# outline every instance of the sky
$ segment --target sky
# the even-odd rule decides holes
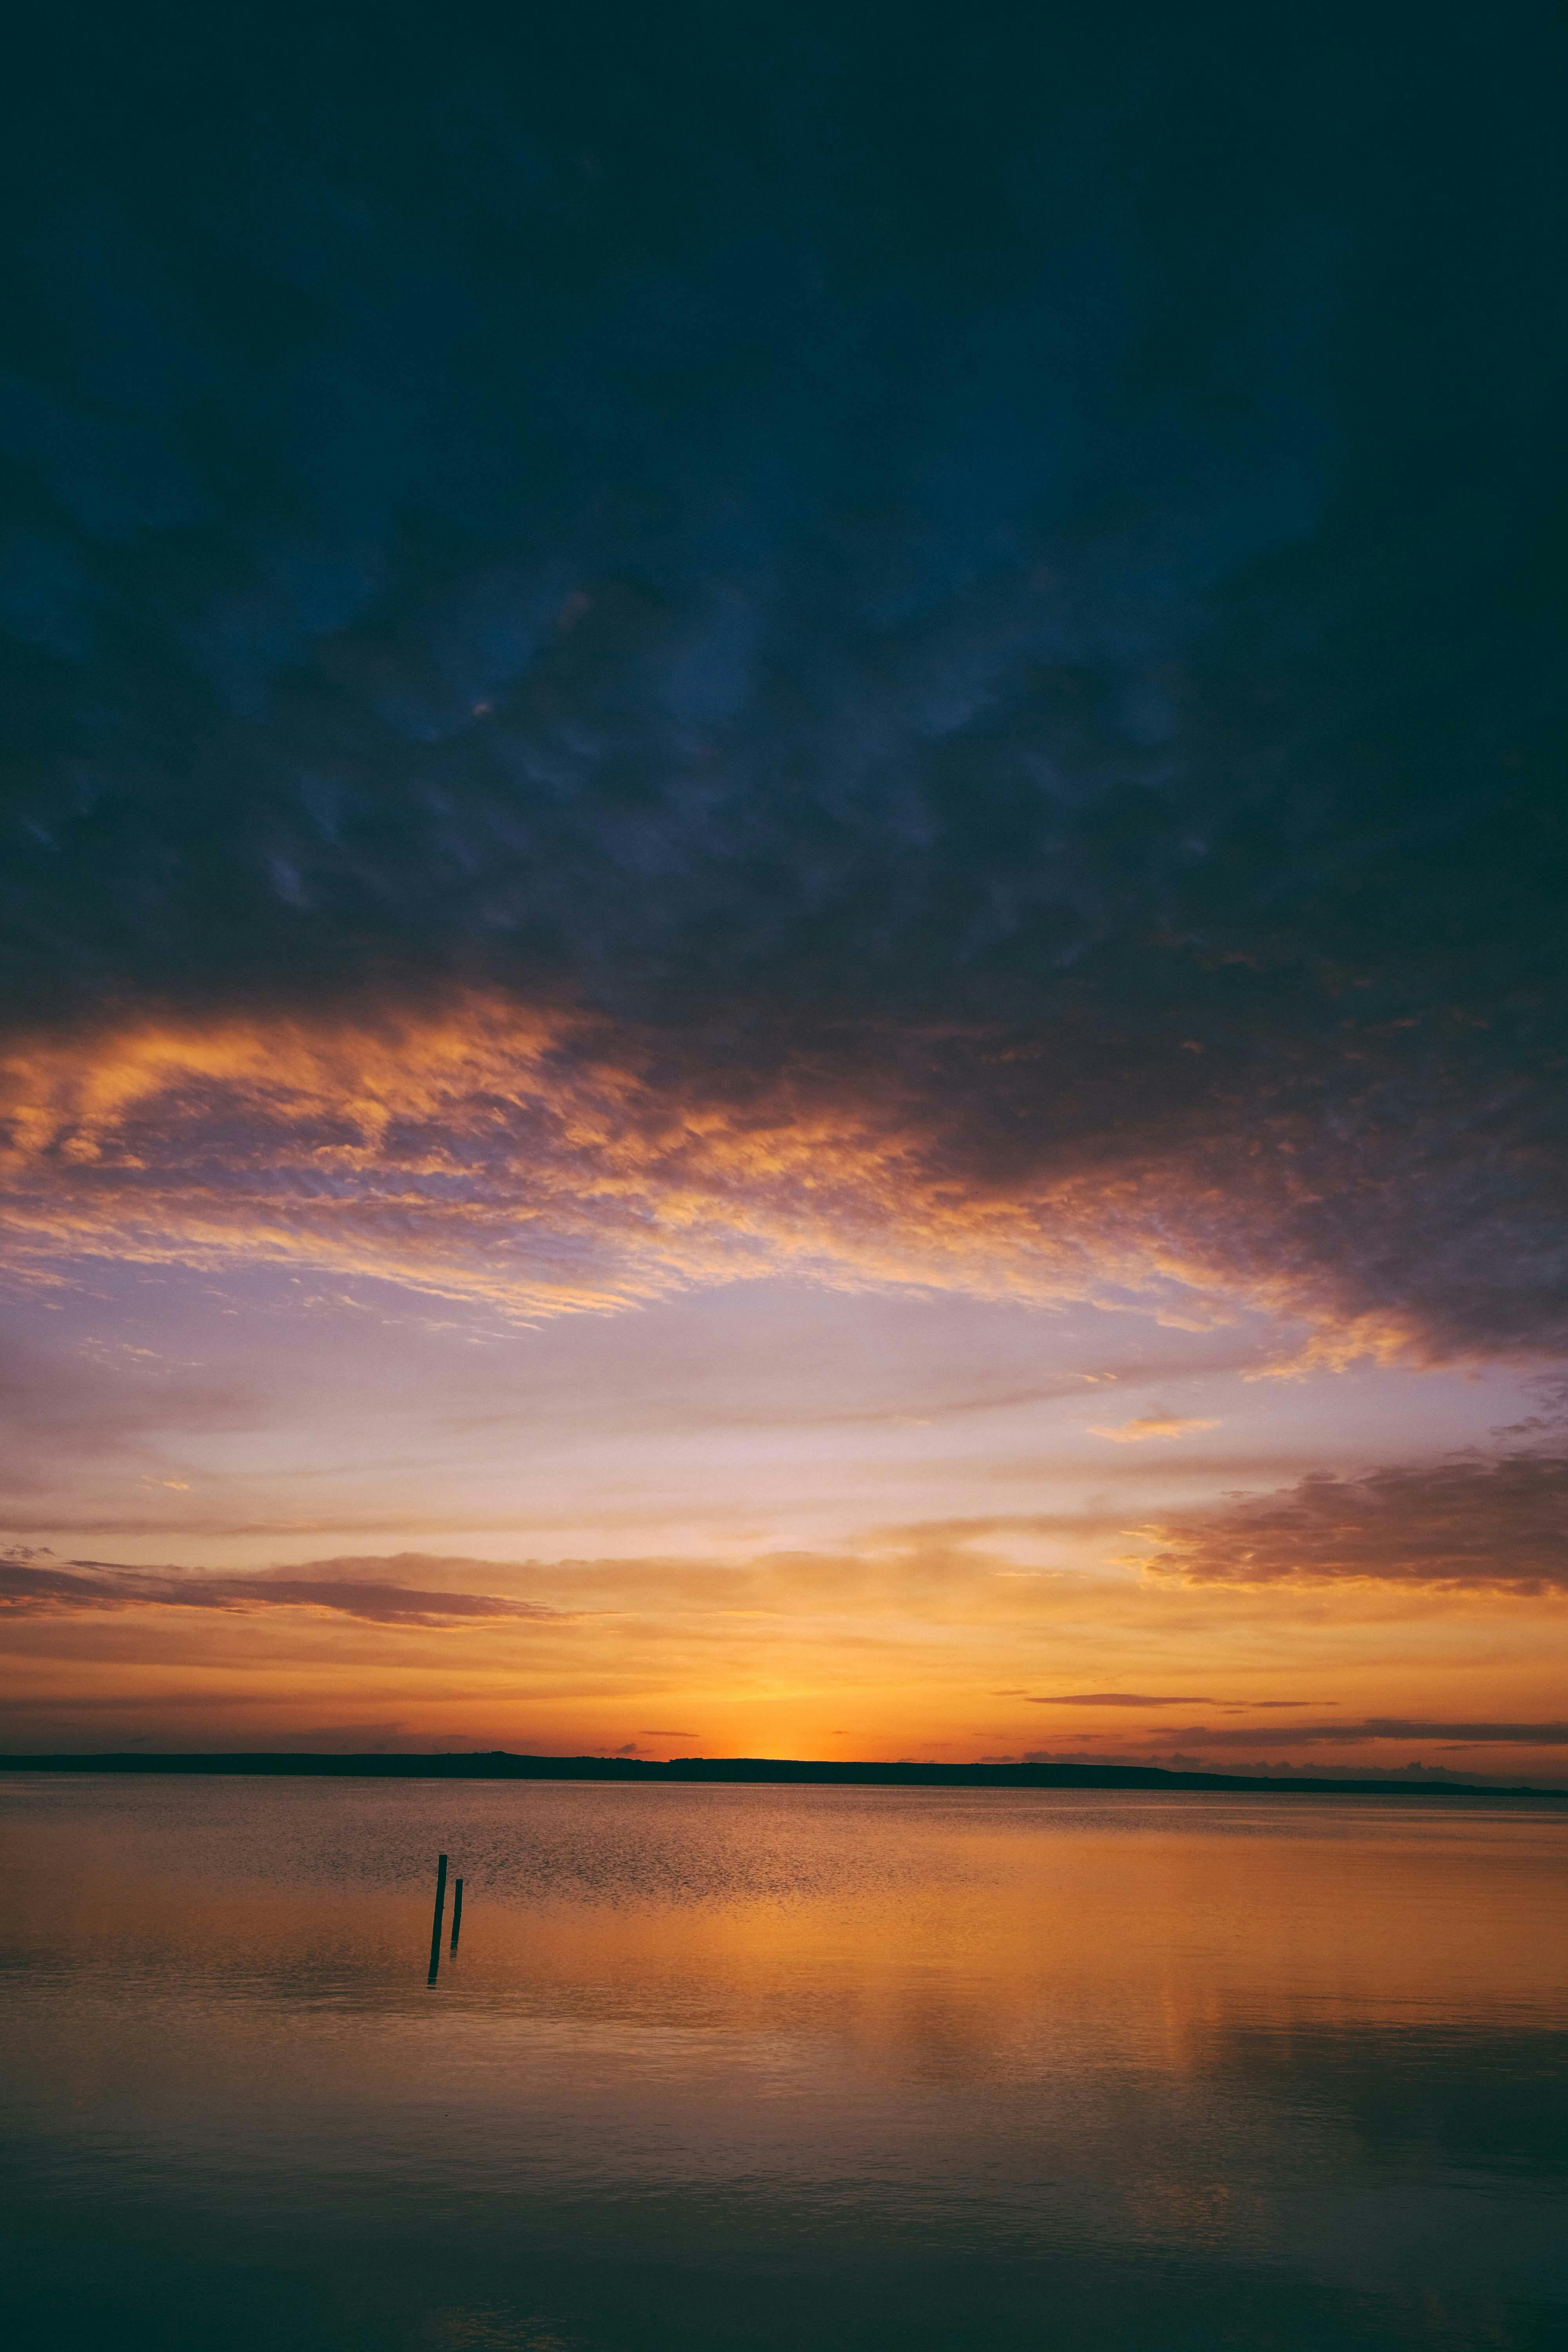
[[[889,5],[676,5],[46,14],[21,32],[0,148],[0,1742],[17,1749],[309,1748],[1082,1760],[1568,1780],[1568,793],[1564,793],[1562,11],[984,8],[921,24]]]

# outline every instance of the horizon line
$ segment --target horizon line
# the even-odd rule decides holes
[[[940,1763],[917,1759],[862,1760],[687,1757],[654,1759],[600,1754],[554,1755],[497,1750],[121,1750],[0,1752],[0,1771],[89,1771],[253,1775],[258,1777],[349,1777],[635,1780],[650,1778],[691,1782],[1128,1790],[1300,1794],[1380,1794],[1537,1798],[1568,1802],[1568,1786],[1458,1780],[1432,1767],[1389,1777],[1235,1774],[1130,1764]]]

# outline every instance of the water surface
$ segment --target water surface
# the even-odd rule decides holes
[[[1568,1823],[1552,1810],[1471,1802],[983,1790],[37,1777],[0,1780],[4,2294],[29,2343],[372,2352],[719,2352],[719,2347],[1561,2347],[1568,2337]],[[426,1983],[437,1850],[467,1882],[461,1948]]]

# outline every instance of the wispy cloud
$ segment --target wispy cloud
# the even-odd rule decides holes
[[[1090,1434],[1119,1443],[1138,1443],[1154,1439],[1172,1439],[1191,1432],[1208,1430],[1219,1426],[1217,1420],[1156,1413],[1133,1418],[1121,1423],[1107,1425],[1089,1425]]]
[[[1213,1703],[1205,1695],[1159,1695],[1117,1692],[1110,1693],[1100,1693],[1030,1696],[1026,1703],[1042,1706],[1155,1707],[1177,1705],[1201,1705]]]
[[[21,1616],[163,1609],[256,1613],[278,1610],[321,1611],[380,1625],[432,1628],[492,1621],[560,1619],[561,1612],[535,1602],[483,1593],[424,1591],[394,1582],[278,1571],[223,1576],[174,1569],[157,1570],[87,1560],[58,1563],[36,1551],[0,1559],[0,1611]]]
[[[1169,1733],[1169,1738],[1209,1748],[1291,1748],[1325,1745],[1353,1746],[1384,1740],[1449,1746],[1568,1746],[1568,1720],[1498,1721],[1388,1717],[1268,1727],[1184,1726]]]

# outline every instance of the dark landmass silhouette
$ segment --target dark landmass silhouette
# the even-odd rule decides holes
[[[1171,1790],[1313,1795],[1409,1795],[1423,1798],[1530,1798],[1568,1802],[1568,1790],[1432,1779],[1273,1777],[1213,1773],[1139,1766],[990,1764],[684,1758],[660,1762],[617,1757],[532,1755],[497,1751],[445,1753],[220,1752],[157,1754],[132,1751],[0,1755],[0,1770],[453,1780],[500,1779],[671,1783],[773,1783],[884,1787]]]

